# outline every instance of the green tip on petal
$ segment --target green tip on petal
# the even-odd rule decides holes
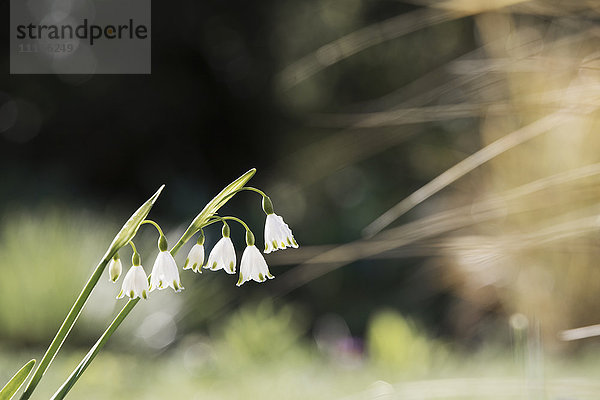
[[[229,267],[231,269],[229,270],[233,272],[235,270],[233,262],[230,262]]]
[[[144,291],[143,289],[142,294],[143,299],[147,299],[147,294],[145,289]]]
[[[259,273],[259,279],[261,282],[265,280],[265,279],[262,273]]]
[[[243,275],[240,273],[238,281],[236,285],[239,286],[243,283]]]
[[[187,269],[189,262],[189,258],[187,258],[183,267],[183,269]]]
[[[129,294],[129,297],[133,299],[135,295],[134,291],[132,289]]]

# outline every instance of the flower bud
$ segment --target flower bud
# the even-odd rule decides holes
[[[118,254],[115,254],[111,260],[108,265],[109,276],[109,280],[114,283],[118,280],[122,272],[122,264]]]

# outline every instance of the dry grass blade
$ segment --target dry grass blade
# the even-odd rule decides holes
[[[300,59],[284,69],[278,78],[281,89],[287,90],[307,79],[325,68],[368,48],[435,24],[466,16],[468,14],[444,10],[434,10],[425,8],[409,13],[400,15],[379,23],[374,24],[349,34],[321,47],[314,52]]]
[[[327,273],[361,259],[376,257],[409,244],[472,225],[499,218],[505,217],[507,213],[506,205],[512,202],[519,203],[522,198],[556,186],[574,184],[581,180],[592,177],[596,179],[600,179],[600,163],[560,173],[534,181],[489,198],[468,205],[445,211],[382,232],[372,239],[363,239],[339,246],[324,246],[302,249],[294,255],[295,259],[289,259],[286,253],[273,254],[272,265],[301,264],[278,278],[278,294],[284,294],[309,282]],[[559,225],[523,236],[519,241],[529,240],[529,245],[533,245],[532,240],[539,244],[549,236],[557,235],[557,229],[564,234],[555,240],[576,235],[579,229],[585,228],[585,233],[596,230],[596,216],[573,221],[567,226]],[[446,245],[437,245],[438,249]]]
[[[571,118],[565,112],[560,111],[544,117],[520,129],[514,131],[480,150],[447,170],[410,195],[380,216],[364,229],[365,236],[370,237],[384,229],[401,216],[425,200],[481,165],[501,154],[548,131],[552,128],[567,122]]]

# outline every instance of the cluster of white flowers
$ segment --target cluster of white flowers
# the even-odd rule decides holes
[[[184,269],[191,269],[195,272],[201,273],[201,268],[217,271],[222,269],[229,274],[235,274],[237,265],[235,249],[231,239],[229,227],[224,221],[222,237],[215,245],[211,251],[204,265],[204,239],[203,234],[197,244],[193,246],[187,257]],[[274,277],[270,272],[265,259],[254,243],[254,236],[251,231],[247,230],[246,242],[247,246],[242,254],[238,281],[236,286],[240,286],[245,282],[251,280],[258,282],[263,282]],[[281,217],[272,212],[267,214],[264,231],[265,245],[265,254],[288,247],[298,247],[291,230]]]
[[[247,281],[263,282],[274,277],[270,272],[264,257],[255,245],[254,236],[244,222],[234,217],[220,217],[214,216],[214,220],[223,222],[222,237],[215,245],[211,251],[205,265],[204,233],[200,229],[200,235],[197,242],[190,250],[183,267],[184,270],[190,269],[197,273],[202,273],[202,268],[214,271],[222,269],[229,274],[236,274],[236,255],[234,246],[230,236],[230,230],[226,220],[234,220],[243,224],[246,229],[246,240],[247,246],[242,254],[238,281],[236,286],[240,286]],[[139,298],[147,298],[148,293],[157,289],[161,290],[170,287],[176,292],[183,290],[177,265],[172,255],[167,249],[167,241],[159,227],[160,236],[159,241],[159,253],[153,266],[149,282],[146,274],[141,264],[140,257],[133,245],[134,253],[131,267],[123,280],[122,289],[117,298],[127,296],[132,299]],[[284,222],[282,217],[274,213],[272,204],[269,197],[263,196],[263,210],[267,213],[264,231],[265,248],[264,253],[268,253],[289,247],[297,248],[298,245],[288,225]],[[122,263],[116,254],[108,264],[109,276],[110,281],[117,282],[122,270]]]

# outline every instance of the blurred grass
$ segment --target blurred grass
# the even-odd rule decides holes
[[[48,339],[55,329],[59,326],[87,277],[101,256],[110,233],[110,227],[98,218],[93,218],[89,215],[74,215],[54,209],[37,212],[14,212],[5,214],[0,227],[0,307],[0,339],[21,344],[37,344]],[[110,314],[111,310],[97,303],[94,308],[99,316]],[[83,325],[93,324],[93,319],[88,318]]]
[[[247,305],[229,316],[207,336],[197,332],[188,334],[166,352],[133,352],[126,347],[113,346],[98,357],[71,394],[71,398],[92,399],[123,398],[146,399],[182,398],[193,399],[307,399],[465,399],[596,398],[600,387],[595,378],[600,368],[597,360],[600,353],[596,350],[579,359],[547,359],[543,365],[520,364],[502,347],[489,346],[468,355],[458,351],[445,351],[443,357],[431,357],[440,347],[398,314],[386,311],[376,314],[371,321],[367,346],[370,351],[359,355],[360,363],[349,364],[318,350],[313,341],[303,333],[302,314],[291,306],[275,306],[271,301]],[[37,398],[47,398],[84,353],[80,351],[70,351],[59,357],[40,387]],[[0,379],[7,379],[11,371],[27,358],[28,354],[0,348]],[[531,368],[544,370],[546,375],[542,381],[530,372]]]

